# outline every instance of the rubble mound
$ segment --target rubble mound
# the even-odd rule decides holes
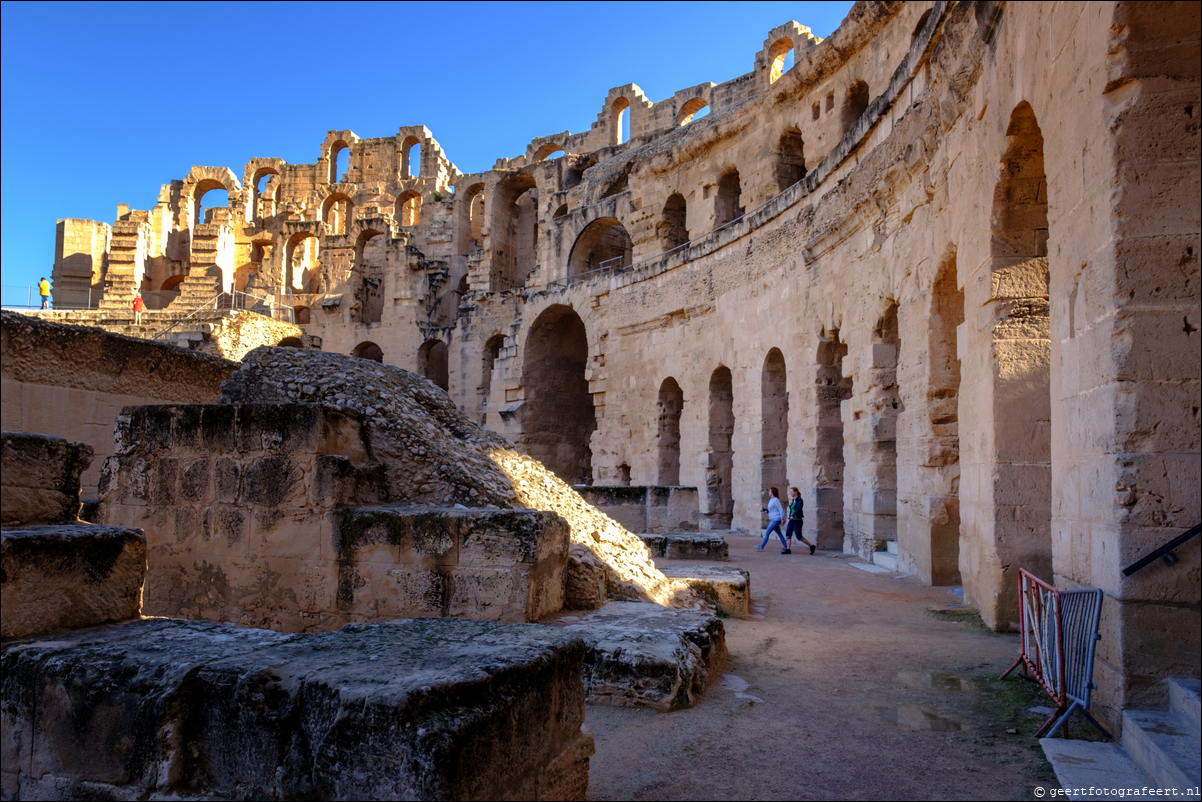
[[[595,608],[609,599],[652,602],[681,608],[700,605],[700,595],[680,579],[668,578],[656,568],[643,541],[584,500],[572,487],[498,434],[482,428],[457,409],[447,393],[423,376],[373,361],[310,350],[262,347],[247,354],[240,370],[222,385],[221,404],[317,402],[362,414],[374,460],[385,466],[388,503],[428,506],[460,504],[468,507],[527,508],[557,512],[570,524],[572,542],[565,602],[569,607]]]

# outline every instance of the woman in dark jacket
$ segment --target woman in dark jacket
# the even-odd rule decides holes
[[[814,554],[817,546],[802,536],[803,510],[803,502],[797,487],[790,487],[789,491],[790,499],[788,514],[789,518],[786,529],[786,538],[792,538],[795,532],[797,538],[804,544],[809,546],[810,554]]]

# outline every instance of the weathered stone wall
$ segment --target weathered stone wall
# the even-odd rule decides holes
[[[96,457],[81,478],[83,498],[96,498],[101,464],[113,451],[113,430],[119,412],[127,405],[158,403],[200,403],[217,401],[221,384],[237,366],[232,362],[144,340],[110,334],[100,330],[50,323],[5,311],[0,320],[0,381],[3,389],[2,424],[3,430],[36,432],[84,442],[91,447]]]
[[[59,437],[21,432],[4,431],[0,438],[0,467],[3,475],[0,520],[4,526],[23,526],[43,524],[73,523],[77,520],[80,507],[80,477],[93,460],[93,449],[85,443],[66,441]]]
[[[675,486],[606,486],[575,487],[584,500],[634,533],[655,533],[697,531],[699,525],[698,494],[696,488]]]
[[[524,510],[492,510],[380,506],[390,500],[387,465],[379,463],[358,414],[309,404],[131,407],[118,419],[116,452],[102,477],[100,518],[110,525],[140,527],[146,531],[148,574],[144,595],[147,614],[231,622],[281,631],[322,631],[351,622],[426,616],[454,616],[511,623],[533,621],[562,608],[568,529],[555,514]]]

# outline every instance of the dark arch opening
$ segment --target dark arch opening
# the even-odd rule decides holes
[[[657,484],[662,485],[680,485],[680,423],[684,402],[682,389],[673,377],[668,377],[662,383],[659,390],[657,405]]]
[[[787,482],[787,451],[789,424],[786,364],[782,352],[777,348],[771,348],[762,367],[761,380],[761,482],[765,494],[768,487],[776,486],[783,495]]]
[[[328,183],[335,184],[345,180],[346,174],[349,169],[349,162],[350,152],[348,144],[344,141],[338,140],[331,145],[329,155],[329,168]]]
[[[687,206],[685,198],[679,193],[673,193],[666,202],[663,211],[663,215],[658,227],[662,246],[666,251],[674,249],[687,243],[690,239],[687,227]]]
[[[504,344],[504,337],[500,334],[494,334],[485,344],[482,356],[482,364],[481,381],[479,390],[483,424],[488,404],[489,395],[491,391],[492,379],[495,363]]]
[[[735,418],[733,410],[733,379],[730,369],[722,365],[711,374],[708,391],[708,464],[706,468],[706,494],[705,507],[702,511],[702,521],[706,529],[713,530],[729,529],[733,519],[734,504],[732,484],[733,464],[733,451],[732,440],[735,427]]]
[[[435,339],[426,341],[419,349],[418,360],[420,373],[445,391],[449,390],[448,348],[445,342]]]
[[[854,127],[866,111],[870,103],[870,93],[868,85],[863,80],[857,80],[850,86],[844,101],[841,112],[841,129],[843,136]]]
[[[844,520],[845,426],[842,410],[842,403],[851,398],[853,389],[852,376],[844,376],[843,361],[848,352],[848,346],[840,340],[840,330],[833,329],[818,343],[816,377],[817,424],[815,435],[816,461],[815,491],[812,539],[821,549],[842,549],[844,542]]]
[[[806,174],[803,139],[800,130],[795,127],[791,127],[782,134],[778,144],[776,174],[778,191],[782,192],[795,184],[804,178]]]
[[[738,169],[733,169],[720,176],[715,203],[715,227],[719,227],[742,217],[744,210],[740,203],[741,190],[740,177]]]
[[[693,98],[685,103],[681,108],[678,118],[678,125],[683,126],[688,124],[694,120],[702,118],[708,115],[709,111],[709,102],[701,98]]]
[[[780,38],[769,49],[768,58],[770,63],[769,74],[769,83],[775,83],[785,73],[792,69],[795,63],[795,49],[793,41],[788,38]]]
[[[420,139],[415,136],[409,136],[402,142],[402,168],[401,172],[403,178],[414,178],[420,176],[421,170],[422,148]]]
[[[356,346],[351,352],[351,356],[359,358],[383,363],[383,353],[381,348],[376,344],[370,341],[366,341]]]
[[[384,290],[387,238],[380,236],[382,232],[372,229],[366,229],[360,234],[356,244],[354,269],[359,279],[357,291],[359,303],[359,322],[366,324],[382,322],[384,307]]]
[[[571,483],[592,484],[590,438],[596,427],[594,404],[585,373],[588,359],[588,341],[585,326],[578,314],[568,306],[556,305],[545,310],[531,326],[524,351],[522,382],[526,397],[521,410],[522,430],[520,441],[532,457],[539,460],[563,480]]]
[[[286,337],[279,342],[277,347],[301,348],[303,347],[301,339],[298,337]]]
[[[632,262],[633,246],[630,236],[620,221],[614,218],[600,218],[588,224],[577,238],[569,257],[569,277],[578,276],[594,270],[607,269],[618,269],[629,266]]]

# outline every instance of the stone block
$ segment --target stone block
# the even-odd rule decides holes
[[[744,569],[731,566],[665,565],[660,569],[666,577],[682,580],[701,594],[703,598],[720,612],[735,618],[745,619],[750,616],[751,593],[750,588],[750,573]]]
[[[0,593],[0,637],[7,639],[25,637],[70,627],[86,626],[135,617],[140,613],[143,583],[146,571],[145,539],[140,530],[78,523],[4,529],[0,535],[3,584]]]
[[[583,639],[587,645],[583,675],[588,701],[594,704],[631,707],[647,707],[663,712],[692,706],[721,668],[727,655],[724,626],[720,618],[710,613],[666,608],[651,603],[611,602],[597,610],[583,615],[561,615],[545,621]]]
[[[585,798],[593,736],[582,730],[585,696],[581,675],[586,645],[572,633],[536,625],[498,626],[469,621],[424,619],[349,626],[336,632],[298,637],[213,623],[157,619],[130,622],[59,635],[54,641],[12,642],[3,645],[3,790],[6,798],[144,798],[148,797],[237,798],[418,799]]]
[[[80,502],[80,477],[92,461],[93,449],[84,442],[70,442],[60,437],[22,432],[4,432],[0,437],[0,507],[3,526],[14,526],[67,523],[77,520]]]
[[[640,537],[653,557],[684,560],[714,560],[725,561],[729,559],[728,545],[722,536],[709,533],[681,532],[672,532],[663,534],[642,534]]]

